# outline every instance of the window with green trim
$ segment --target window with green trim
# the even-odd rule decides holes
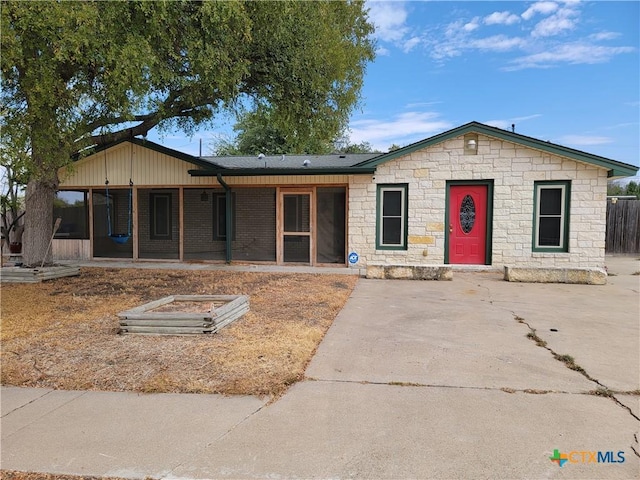
[[[408,206],[407,204],[408,184],[393,184],[391,185],[378,185],[377,198],[377,228],[376,241],[378,249],[394,249],[403,250],[407,248],[407,238]]]
[[[568,252],[569,214],[570,182],[534,182],[534,218],[533,251],[559,252]]]

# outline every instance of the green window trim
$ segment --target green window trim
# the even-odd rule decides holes
[[[571,181],[540,181],[534,183],[534,205],[532,237],[532,252],[565,253],[569,251],[570,201]],[[547,236],[543,238],[544,230]]]
[[[408,184],[379,184],[377,187],[376,210],[376,250],[407,250],[408,241]]]

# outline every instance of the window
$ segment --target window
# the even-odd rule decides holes
[[[407,246],[407,230],[408,208],[407,203],[408,185],[404,184],[397,185],[378,185],[377,208],[378,213],[376,241],[378,249],[387,249],[406,250]]]
[[[171,240],[172,236],[172,195],[167,193],[150,193],[150,208],[151,228],[150,235],[151,239],[166,240]]]
[[[55,234],[55,239],[89,239],[88,218],[88,191],[58,191],[54,200],[53,219],[61,218],[61,222],[59,228]]]
[[[226,193],[214,193],[212,197],[213,198],[214,218],[213,224],[214,228],[213,237],[214,241],[222,241],[226,240],[226,230],[227,232],[226,223]],[[235,193],[232,193],[232,220],[235,220]],[[235,240],[236,232],[235,225],[235,221],[233,221],[233,230],[232,239]]]
[[[533,251],[559,252],[568,252],[569,212],[570,182],[534,182],[534,226]]]

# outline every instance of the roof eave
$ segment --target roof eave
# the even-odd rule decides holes
[[[476,122],[471,122],[399,149],[355,165],[355,167],[369,167],[378,165],[409,154],[446,140],[470,133],[477,133],[502,140],[513,142],[524,146],[592,165],[606,169],[609,177],[616,176],[633,176],[639,169],[632,165],[549,142],[540,140],[517,133],[486,125]]]
[[[258,169],[233,168],[221,169],[193,169],[188,171],[189,175],[196,177],[216,176],[219,174],[229,177],[240,176],[298,176],[309,175],[313,176],[324,175],[343,175],[366,174],[371,174],[375,173],[375,167],[354,168],[350,167],[343,167],[341,168],[311,168],[289,169],[266,169],[262,168]]]
[[[620,168],[622,167],[612,169],[608,171],[608,178],[614,179],[635,176],[639,170],[637,167],[633,167],[629,168]]]
[[[76,154],[72,156],[72,161],[76,161],[109,149],[125,142],[130,142],[134,144],[180,160],[185,161],[194,165],[205,168],[212,168],[212,163],[180,151],[175,150],[145,139],[141,139],[134,137],[118,140],[118,141],[104,145],[98,146],[88,149],[81,154]]]

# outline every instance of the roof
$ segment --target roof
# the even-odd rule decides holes
[[[476,133],[525,146],[531,148],[596,166],[608,170],[608,177],[618,177],[633,176],[638,171],[638,167],[603,157],[538,139],[473,121],[442,133],[385,154],[380,155],[356,165],[354,167],[376,167],[381,164],[444,141],[470,133]]]
[[[361,167],[355,166],[380,155],[379,153],[371,153],[367,154],[340,154],[318,155],[236,156],[210,156],[200,158],[209,164],[208,168],[189,170],[189,174],[193,176],[212,176],[220,174],[227,176],[283,175],[313,175],[371,173],[375,173],[375,167],[365,166]]]
[[[228,169],[238,169],[242,168],[255,169],[273,168],[282,169],[317,168],[331,168],[350,167],[371,159],[380,155],[379,153],[368,153],[364,154],[341,154],[319,155],[286,155],[266,156],[262,155],[256,156],[214,156],[200,157],[205,160],[218,167]]]
[[[475,133],[518,144],[523,146],[606,169],[609,177],[623,177],[636,175],[638,167],[603,157],[473,121],[463,125],[393,151],[388,153],[309,155],[241,156],[214,156],[196,157],[149,141],[136,138],[125,139],[93,150],[92,154],[127,141],[142,146],[190,163],[197,167],[188,171],[191,176],[216,176],[220,174],[226,176],[305,175],[350,174],[371,174],[375,172],[378,165],[407,155],[415,151],[470,133]]]

